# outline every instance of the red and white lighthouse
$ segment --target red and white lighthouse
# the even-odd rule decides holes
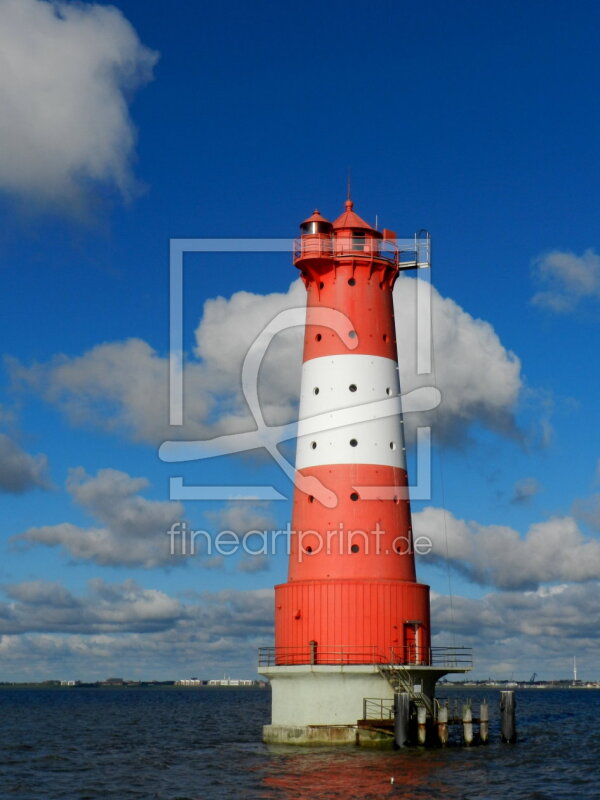
[[[418,253],[404,261],[392,231],[379,232],[355,213],[350,199],[343,212],[332,224],[316,210],[302,225],[294,259],[307,290],[307,320],[305,330],[296,461],[297,480],[294,495],[288,582],[275,587],[275,647],[262,650],[260,671],[270,678],[273,692],[273,723],[264,730],[265,741],[317,742],[356,741],[357,721],[364,717],[364,700],[373,697],[389,704],[401,688],[431,705],[436,678],[450,670],[431,663],[429,587],[416,581],[394,318],[393,287],[401,269],[420,267]],[[327,313],[335,315],[336,324],[327,325]],[[315,428],[314,419],[327,421]]]

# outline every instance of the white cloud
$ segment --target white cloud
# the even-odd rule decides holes
[[[240,546],[239,551],[246,554],[237,561],[235,567],[239,572],[252,573],[269,571],[272,553],[266,553],[272,537],[260,535],[264,532],[268,533],[275,529],[276,521],[271,512],[271,504],[247,501],[235,501],[226,504],[220,509],[205,512],[205,516],[210,522],[216,536],[220,532],[232,532],[239,537]],[[202,566],[211,569],[226,569],[229,560],[222,555],[213,555],[201,559]],[[196,551],[202,556],[204,541],[200,541]]]
[[[529,592],[491,593],[480,598],[452,597],[432,594],[431,613],[435,631],[434,645],[458,645],[473,646],[477,675],[484,676],[510,677],[513,672],[521,679],[528,678],[532,671],[537,671],[540,678],[547,679],[570,676],[573,654],[577,655],[582,674],[588,679],[596,679],[600,647],[597,621],[600,616],[600,584],[594,583],[545,587]]]
[[[600,531],[600,493],[597,492],[589,497],[576,500],[573,505],[573,512],[575,516],[587,523],[593,530]]]
[[[129,581],[117,585],[95,580],[84,595],[75,595],[57,584],[38,581],[5,587],[11,602],[0,602],[0,653],[5,679],[40,680],[52,677],[94,680],[117,674],[127,678],[170,679],[197,675],[204,678],[220,677],[225,669],[234,677],[253,677],[256,669],[256,647],[272,643],[273,623],[273,593],[271,589],[248,591],[227,590],[214,593],[189,592],[177,599]],[[432,620],[435,645],[464,645],[474,647],[476,675],[527,678],[535,670],[541,678],[569,677],[573,654],[577,654],[582,677],[596,678],[600,651],[597,620],[600,616],[600,585],[596,582],[576,585],[559,585],[526,592],[490,593],[478,598],[432,594]]]
[[[531,501],[531,499],[541,491],[541,484],[533,477],[525,477],[516,482],[513,489],[513,494],[511,499],[511,503],[516,504],[525,504]]]
[[[255,573],[269,571],[271,561],[268,555],[260,554],[255,555],[249,555],[240,560],[237,567],[239,571],[247,573]]]
[[[594,581],[600,574],[600,540],[587,538],[583,535],[572,517],[554,517],[546,521],[531,525],[524,538],[511,527],[499,525],[482,525],[476,522],[460,520],[439,508],[428,507],[413,515],[414,530],[416,535],[428,536],[434,544],[432,553],[424,558],[440,563],[447,561],[459,572],[475,583],[509,590],[535,588],[544,583]]]
[[[100,527],[84,528],[66,522],[55,525],[31,528],[13,537],[11,541],[18,546],[44,545],[61,547],[77,560],[88,560],[103,566],[140,566],[150,568],[160,565],[173,566],[183,563],[181,559],[170,557],[170,542],[166,533],[173,523],[184,520],[182,503],[166,501],[151,501],[139,496],[138,492],[149,486],[145,478],[133,478],[123,472],[111,469],[100,469],[95,477],[89,477],[81,467],[70,471],[67,487],[74,500],[100,523]]]
[[[160,591],[145,589],[131,580],[116,585],[93,580],[86,595],[77,597],[56,583],[35,582],[4,587],[12,602],[0,604],[0,651],[5,679],[40,680],[52,677],[97,680],[116,674],[131,678],[167,679],[198,675],[209,678],[222,676],[223,669],[231,670],[232,677],[253,677],[256,669],[256,648],[272,641],[273,617],[273,593],[271,589],[244,591],[227,590],[215,593],[190,593],[183,599],[172,598]]]
[[[109,584],[101,579],[93,579],[88,582],[89,594],[82,598],[74,595],[59,583],[38,580],[5,586],[4,591],[10,599],[10,603],[0,603],[0,634],[11,634],[29,632],[91,633],[96,632],[139,632],[163,630],[174,626],[178,620],[186,618],[187,612],[180,602],[157,590],[143,588],[131,579],[119,584]]]
[[[476,423],[507,435],[516,435],[514,412],[523,385],[520,360],[503,346],[490,323],[472,317],[450,298],[444,298],[432,287],[433,339],[436,384],[442,395],[440,407],[434,414],[435,436],[456,442],[464,438],[470,425]],[[417,387],[431,385],[431,375],[417,375],[417,349],[415,340],[417,297],[417,280],[403,276],[395,286],[395,312],[402,391],[406,393]],[[409,426],[431,422],[432,414],[410,414]],[[421,297],[421,314],[425,300]]]
[[[600,257],[591,247],[580,256],[568,251],[552,251],[537,258],[534,262],[534,277],[544,287],[533,296],[532,304],[559,313],[567,313],[575,310],[580,303],[586,298],[600,299]]]
[[[280,310],[305,304],[305,293],[300,281],[294,281],[287,293],[260,295],[240,291],[228,299],[220,298],[208,300],[196,332],[196,355],[202,361],[190,361],[185,370],[185,426],[176,431],[168,426],[168,363],[146,343],[138,339],[100,345],[76,358],[58,357],[48,364],[29,367],[13,365],[13,376],[43,393],[46,399],[60,408],[76,424],[98,425],[107,431],[123,433],[135,440],[156,443],[171,438],[205,439],[221,434],[255,429],[241,387],[241,362],[257,334]],[[470,316],[452,300],[432,290],[438,386],[442,395],[442,406],[435,412],[407,414],[408,433],[418,424],[435,423],[437,437],[457,443],[465,439],[470,425],[477,423],[510,436],[515,434],[514,412],[522,386],[519,359],[504,348],[490,324]],[[302,331],[300,327],[277,336],[270,346],[261,369],[259,390],[264,416],[271,425],[292,421],[296,414],[302,355]],[[397,329],[403,393],[433,383],[433,376],[417,376],[415,334],[416,280],[402,277],[395,294]]]
[[[5,434],[0,433],[0,492],[18,494],[37,487],[45,489],[50,488],[50,482],[47,473],[47,458],[43,453],[33,456],[27,453],[15,442]]]
[[[226,504],[223,508],[213,511],[206,512],[206,516],[210,519],[216,529],[232,531],[241,536],[251,531],[267,531],[273,528],[275,520],[270,510],[272,504],[247,501],[237,501]]]
[[[128,100],[133,91],[151,79],[153,67],[158,56],[141,44],[135,31],[117,8],[100,4],[56,2],[41,0],[0,0],[0,104],[2,111],[0,126],[0,189],[30,203],[51,204],[74,209],[84,201],[88,184],[92,181],[115,187],[126,198],[135,187],[131,164],[136,136],[128,109]]]

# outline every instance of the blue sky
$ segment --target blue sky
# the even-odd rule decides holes
[[[431,584],[437,643],[466,642],[476,648],[478,674],[565,676],[576,653],[582,678],[598,678],[600,472],[597,350],[600,289],[598,197],[599,72],[596,37],[600,14],[595,2],[448,3],[208,4],[58,4],[56,14],[45,0],[0,0],[0,48],[8,65],[0,78],[0,263],[3,368],[0,377],[0,484],[2,504],[0,582],[0,679],[61,677],[100,678],[114,672],[149,678],[254,674],[254,647],[270,642],[270,586],[286,579],[286,557],[165,559],[165,522],[185,518],[193,527],[250,529],[286,525],[290,503],[172,504],[168,477],[180,473],[189,482],[271,483],[289,497],[291,485],[268,457],[257,453],[176,467],[159,461],[157,447],[168,436],[167,393],[169,239],[180,237],[290,237],[316,205],[331,219],[341,211],[349,167],[357,212],[406,236],[425,226],[433,235],[437,380],[442,396],[441,412],[420,420],[433,428],[433,497],[414,504],[416,528],[435,538],[437,556],[420,559],[419,575]],[[287,254],[232,255],[186,256],[184,331],[189,370],[187,403],[191,439],[248,428],[247,410],[239,393],[239,360],[264,322],[301,298]],[[299,349],[292,335],[269,353],[261,388],[272,423],[293,419]],[[414,282],[397,289],[397,315],[409,325]],[[400,348],[403,387],[416,385],[406,361],[408,343]],[[455,614],[449,617],[449,580]]]

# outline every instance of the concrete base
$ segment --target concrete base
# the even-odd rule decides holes
[[[278,744],[302,746],[333,746],[344,745],[359,746],[380,749],[392,749],[394,745],[393,731],[389,732],[354,725],[350,726],[296,726],[264,725],[263,730],[263,742],[270,744]]]
[[[263,740],[271,744],[332,745],[342,744],[381,747],[392,746],[394,736],[365,720],[363,702],[365,698],[388,701],[384,704],[392,706],[394,698],[394,689],[375,664],[319,665],[294,665],[261,667],[260,672],[269,679],[272,690],[272,723],[263,728]],[[437,679],[450,672],[465,672],[463,668],[445,668],[415,665],[410,665],[407,669],[415,689],[433,700]]]
[[[261,669],[262,674],[269,678],[272,689],[272,725],[294,728],[310,726],[335,726],[346,725],[356,726],[358,720],[363,718],[363,698],[382,698],[393,702],[394,690],[381,675],[375,665],[298,665],[265,667]]]

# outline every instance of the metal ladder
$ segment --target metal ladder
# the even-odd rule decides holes
[[[420,706],[426,708],[428,716],[433,716],[433,704],[430,698],[421,691],[416,692],[412,683],[409,670],[404,665],[391,664],[378,667],[380,673],[387,681],[393,689],[395,693],[402,692],[408,693],[410,698],[418,708]]]

